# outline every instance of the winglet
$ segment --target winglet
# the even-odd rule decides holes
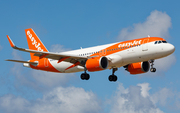
[[[11,47],[15,47],[14,43],[13,42],[7,34],[7,37],[11,46]]]

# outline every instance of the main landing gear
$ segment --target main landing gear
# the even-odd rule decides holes
[[[90,76],[89,74],[85,72],[86,73],[82,73],[81,75],[81,79],[84,80],[89,80]]]
[[[108,77],[109,81],[114,82],[118,81],[117,80],[117,76],[115,75],[114,74],[116,70],[117,72],[118,68],[112,68],[112,75],[111,75]]]
[[[150,61],[151,67],[150,71],[152,72],[156,72],[156,68],[153,67],[154,63],[154,60],[150,60],[149,63]]]
[[[86,74],[86,70],[88,69],[85,69],[85,72],[81,74],[81,79],[84,80],[89,80],[90,76],[87,72]]]
[[[119,68],[112,68],[112,75],[111,75],[108,77],[109,81],[114,82],[118,81],[116,80],[118,79],[116,75],[114,75],[115,71],[119,70],[117,69]],[[80,75],[82,76],[80,76],[82,80],[89,80],[90,76],[87,72],[86,74],[86,70],[85,68],[85,72]]]

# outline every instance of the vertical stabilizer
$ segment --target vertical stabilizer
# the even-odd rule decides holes
[[[28,28],[30,29],[25,29],[25,31],[26,35],[29,48],[29,49],[34,50],[48,52],[48,51],[44,45],[33,30],[32,28]],[[38,57],[33,55],[35,54],[34,53],[30,53],[31,59],[37,59]]]

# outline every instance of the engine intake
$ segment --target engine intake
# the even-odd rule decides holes
[[[91,58],[86,61],[86,66],[87,70],[93,72],[94,71],[98,71],[106,69],[108,66],[109,65],[108,60],[107,58],[103,56],[104,57],[95,57]]]

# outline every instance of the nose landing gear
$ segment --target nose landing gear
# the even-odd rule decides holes
[[[156,72],[156,68],[153,67],[154,63],[154,60],[150,60],[149,63],[151,64],[151,68],[150,71],[152,72]]]

